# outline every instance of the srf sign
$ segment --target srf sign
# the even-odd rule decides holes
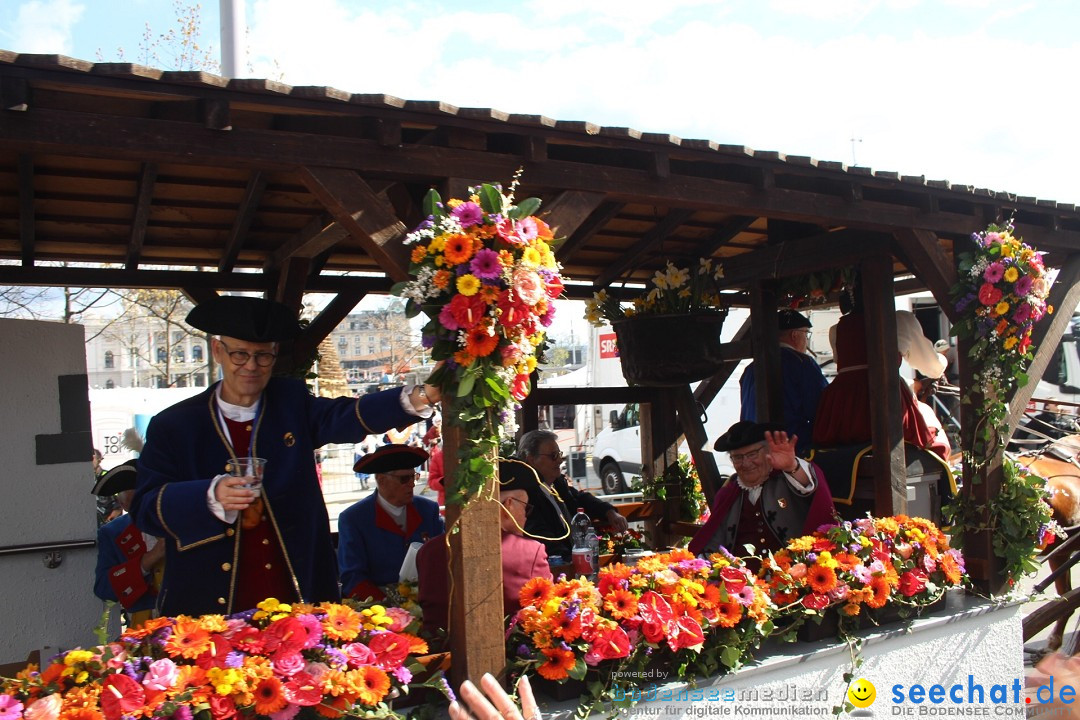
[[[618,358],[619,356],[617,341],[615,333],[599,334],[599,347],[601,359],[610,358]]]

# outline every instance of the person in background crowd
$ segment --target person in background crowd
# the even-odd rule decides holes
[[[384,594],[380,587],[398,582],[402,564],[412,543],[422,543],[444,531],[437,502],[413,494],[418,476],[416,469],[428,459],[428,454],[421,449],[405,445],[387,445],[362,458],[354,467],[354,471],[374,474],[376,482],[376,491],[343,511],[338,518],[338,555],[342,588],[345,595],[359,599],[370,597],[382,599]]]
[[[512,615],[520,609],[520,591],[529,580],[536,577],[552,578],[544,546],[535,540],[522,536],[531,507],[528,498],[528,489],[540,481],[536,472],[529,464],[516,460],[499,460],[499,499],[502,511],[500,516],[503,587],[503,615]],[[424,628],[429,634],[448,627],[449,595],[449,580],[447,546],[447,535],[441,534],[427,541],[419,551],[416,560],[419,583],[418,599],[422,609]]]
[[[790,436],[799,438],[797,452],[804,456],[809,449],[812,426],[821,396],[828,383],[816,361],[808,352],[811,321],[802,314],[790,309],[782,309],[777,314],[778,333],[777,337],[780,349],[783,403],[783,426]],[[740,379],[741,401],[741,421],[757,421],[756,393],[757,388],[755,363],[750,363]]]
[[[439,399],[437,388],[429,385],[406,386],[360,397],[324,398],[313,396],[302,380],[271,376],[282,343],[301,333],[295,312],[280,303],[246,296],[221,296],[199,304],[188,314],[186,323],[211,335],[211,352],[224,377],[208,389],[157,414],[148,427],[145,446],[138,462],[138,483],[132,509],[138,528],[166,542],[166,562],[158,609],[165,615],[227,614],[252,608],[270,596],[285,602],[336,601],[341,595],[326,506],[315,474],[314,449],[329,443],[353,443],[366,436],[409,425],[432,413],[431,405]],[[255,478],[224,475],[229,461],[246,455],[267,460],[259,488]]]
[[[97,535],[98,558],[95,573],[94,594],[102,600],[119,602],[125,612],[125,624],[129,627],[138,625],[152,618],[160,583],[165,545],[159,538],[141,532],[134,526],[131,515],[127,514],[136,486],[136,469],[133,461],[119,465],[101,476],[93,491],[96,496],[114,498],[125,513],[99,527]]]
[[[96,510],[97,526],[100,527],[121,515],[123,511],[115,495],[97,495],[92,487],[91,493],[96,495]],[[107,472],[102,468],[103,454],[98,448],[92,448],[92,469],[96,488],[97,484]]]
[[[796,439],[784,432],[781,425],[739,421],[714,443],[714,450],[728,453],[736,472],[717,493],[712,505],[710,518],[689,543],[688,549],[695,554],[715,552],[722,546],[737,556],[743,554],[745,544],[753,545],[756,554],[780,550],[793,538],[811,533],[819,526],[832,520],[834,509],[829,489],[814,465],[796,456]]]
[[[563,455],[559,447],[557,435],[553,431],[540,429],[527,432],[520,438],[516,455],[535,469],[540,481],[529,485],[529,502],[532,507],[525,529],[527,535],[543,542],[549,555],[568,560],[573,553],[568,524],[578,508],[582,508],[594,522],[607,523],[617,532],[624,532],[629,524],[614,506],[572,486],[561,470]]]

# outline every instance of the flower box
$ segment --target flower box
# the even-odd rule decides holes
[[[677,386],[711,377],[720,369],[724,361],[721,338],[721,332],[727,310],[702,311],[680,314],[644,314],[631,316],[611,323],[617,337],[622,373],[629,384],[643,386]]]
[[[850,629],[856,631],[867,630],[880,626],[886,626],[910,620],[923,616],[942,612],[947,604],[944,593],[939,599],[932,603],[914,608],[905,618],[901,614],[902,605],[890,602],[881,608],[875,609],[864,607],[859,615],[849,625]],[[798,629],[797,635],[799,642],[816,642],[826,640],[837,640],[840,636],[840,615],[839,606],[831,606],[825,610],[820,624],[808,618]]]

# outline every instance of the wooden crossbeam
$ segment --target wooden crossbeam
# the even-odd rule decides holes
[[[154,187],[158,170],[156,162],[144,162],[140,174],[125,265],[127,270],[137,270],[140,261],[147,228]]]
[[[218,293],[214,289],[203,287],[188,287],[179,288],[187,299],[194,305],[198,305],[217,297]]]
[[[600,204],[558,247],[556,254],[560,261],[565,263],[572,259],[576,252],[601,228],[618,215],[624,207],[623,203],[607,201]]]
[[[635,243],[621,255],[620,260],[612,265],[599,276],[593,285],[598,288],[602,288],[616,280],[628,269],[633,267],[643,257],[658,246],[680,226],[684,223],[694,214],[693,210],[679,208],[669,210],[666,216],[660,220]]]
[[[18,112],[24,112],[29,109],[31,92],[29,84],[24,78],[8,77],[0,77],[0,109]]]
[[[716,455],[703,449],[709,440],[701,418],[703,407],[695,397],[688,385],[673,389],[673,395],[677,416],[699,476],[705,496],[711,500],[720,486],[720,473],[716,463]]]
[[[736,287],[761,277],[781,278],[853,264],[865,257],[884,254],[891,256],[893,237],[886,233],[852,229],[844,229],[774,246],[769,246],[739,255],[732,261],[726,262],[724,277],[720,283],[723,287]]]
[[[250,176],[229,235],[226,239],[218,269],[221,272],[230,272],[234,269],[236,261],[242,248],[266,186],[266,176],[262,171],[256,170]]]
[[[273,298],[294,310],[299,315],[307,279],[309,265],[310,261],[306,258],[292,258],[280,268]]]
[[[34,167],[33,158],[28,154],[19,154],[18,164],[19,229],[21,250],[21,262],[24,267],[30,267],[34,266],[35,246],[35,220],[36,216],[34,204]]]
[[[333,298],[304,330],[302,336],[303,343],[312,349],[318,346],[353,310],[367,294],[362,290],[341,292]]]
[[[938,301],[939,305],[950,321],[956,323],[958,316],[950,299],[950,290],[956,283],[956,269],[939,245],[937,235],[931,231],[909,228],[896,230],[896,250],[907,266],[926,286],[933,294]]]
[[[280,267],[289,260],[295,258],[311,259],[328,250],[350,235],[343,225],[333,220],[329,214],[323,213],[310,221],[288,241],[269,254],[264,264],[264,270],[271,270]]]
[[[576,191],[564,191],[559,194],[542,208],[542,217],[548,224],[557,238],[568,238],[578,231],[594,211],[600,206],[604,199],[604,195],[599,193]]]
[[[701,250],[701,257],[710,257],[753,224],[758,218],[754,216],[739,215],[733,217],[700,244]]]
[[[393,280],[402,281],[408,279],[409,249],[401,242],[407,232],[405,225],[396,216],[387,200],[379,196],[354,172],[350,170],[305,166],[300,173],[301,178],[310,191],[319,199],[341,225],[362,244],[365,250]]]

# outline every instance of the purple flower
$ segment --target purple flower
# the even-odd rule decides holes
[[[983,274],[983,279],[992,284],[1000,281],[1004,274],[1005,269],[1003,263],[996,261],[989,264]]]
[[[402,665],[392,670],[392,673],[397,680],[404,684],[408,684],[412,679],[412,674],[410,670]]]
[[[448,304],[443,307],[440,311],[439,317],[439,321],[442,326],[449,330],[454,331],[461,329],[461,328],[457,321],[455,320]]]
[[[226,655],[225,666],[229,668],[239,668],[243,666],[245,656],[244,653],[237,651],[231,651]]]
[[[483,248],[473,258],[470,263],[470,269],[475,276],[481,279],[495,279],[499,278],[502,272],[502,266],[500,262],[498,253],[488,248]]]
[[[483,219],[483,212],[479,205],[473,202],[469,201],[460,204],[451,211],[451,215],[459,221],[463,228],[467,228],[479,224]]]
[[[13,696],[6,694],[0,694],[0,718],[21,718],[24,705]]]
[[[192,720],[193,717],[191,708],[187,705],[179,705],[172,716],[173,720]]]
[[[1014,293],[1018,296],[1022,298],[1028,295],[1032,287],[1033,281],[1030,275],[1024,274],[1014,283]]]
[[[530,651],[528,646],[523,643],[518,646],[517,651],[517,655],[520,657],[530,657]]]
[[[555,311],[555,307],[554,303],[548,303],[545,313],[539,319],[541,324],[545,327],[550,327],[553,322]]]
[[[440,677],[440,680],[439,680],[442,691],[451,702],[455,702],[457,699],[455,694],[452,688],[448,682],[445,677]]]
[[[1012,315],[1013,321],[1018,324],[1023,324],[1031,317],[1032,309],[1031,304],[1024,302],[1023,303],[1019,303]]]

